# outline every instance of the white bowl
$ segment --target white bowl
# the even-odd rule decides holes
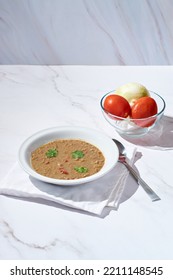
[[[19,150],[18,157],[19,163],[24,170],[30,175],[35,178],[42,181],[54,184],[61,185],[75,185],[84,183],[92,181],[97,179],[109,172],[116,164],[118,160],[118,156],[119,154],[118,149],[112,139],[97,130],[80,127],[70,127],[67,126],[63,127],[55,127],[40,131],[34,134],[30,137],[25,140],[21,146]],[[34,150],[40,146],[56,139],[78,139],[83,140],[90,143],[94,145],[101,150],[105,158],[105,163],[101,170],[97,173],[90,176],[84,178],[67,180],[50,178],[39,174],[32,168],[30,160],[31,158],[31,154]]]

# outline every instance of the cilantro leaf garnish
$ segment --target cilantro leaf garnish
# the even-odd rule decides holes
[[[84,157],[84,153],[82,151],[78,150],[77,150],[73,152],[72,153],[72,158],[76,159],[83,158]]]
[[[84,173],[88,172],[88,168],[84,167],[80,166],[82,167],[75,167],[74,170],[75,170],[79,173]]]
[[[56,157],[58,153],[59,152],[55,149],[50,149],[46,152],[46,156],[49,158]]]

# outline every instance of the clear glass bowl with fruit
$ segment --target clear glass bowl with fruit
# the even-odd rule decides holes
[[[120,134],[126,136],[136,137],[144,135],[156,125],[164,114],[166,104],[163,98],[158,94],[152,91],[147,90],[144,86],[136,83],[130,83],[124,85],[120,87],[116,90],[109,92],[103,96],[100,102],[101,107],[103,114],[105,118],[116,130]]]

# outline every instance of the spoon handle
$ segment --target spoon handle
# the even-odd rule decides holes
[[[160,198],[146,183],[138,174],[127,162],[128,161],[121,161],[127,168],[137,181],[139,185],[140,184],[141,185],[147,194],[148,194],[152,201],[156,201],[160,200]]]

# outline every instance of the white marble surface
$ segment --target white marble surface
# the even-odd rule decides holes
[[[168,65],[173,64],[173,54],[172,50],[173,40],[173,23],[172,19],[173,9],[172,0],[107,0],[47,0],[0,0],[0,64],[39,64],[58,65],[64,64],[115,65]]]
[[[172,241],[173,231],[172,215],[173,217],[173,175],[172,171],[173,153],[173,118],[171,114],[173,106],[173,86],[172,82],[173,72],[173,67],[169,66],[157,67],[142,66],[138,67],[108,66],[101,67],[93,66],[0,66],[0,159],[0,180],[4,178],[10,168],[16,161],[18,150],[24,139],[35,132],[45,128],[62,125],[78,125],[86,127],[96,128],[110,136],[119,139],[128,147],[134,146],[134,144],[120,137],[106,122],[102,115],[99,105],[100,99],[104,93],[125,83],[133,81],[142,83],[149,89],[156,91],[164,97],[167,104],[165,115],[170,115],[163,119],[164,127],[163,134],[158,138],[152,138],[147,142],[136,144],[138,153],[142,156],[134,163],[140,174],[157,193],[161,197],[161,201],[152,203],[143,190],[129,176],[128,187],[125,191],[119,209],[106,212],[101,217],[92,215],[51,203],[45,203],[35,200],[24,200],[0,195],[0,259],[118,259],[173,259],[173,245]],[[157,143],[157,147],[152,147]]]

